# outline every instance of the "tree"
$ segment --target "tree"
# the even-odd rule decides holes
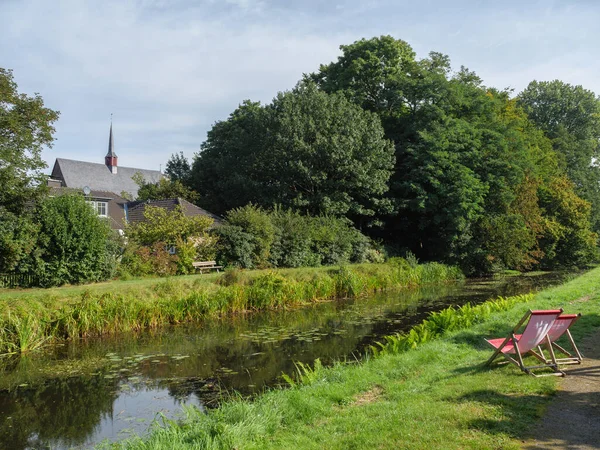
[[[198,194],[186,186],[179,180],[171,180],[162,178],[156,183],[147,183],[140,173],[136,173],[132,178],[139,185],[137,200],[141,201],[150,200],[158,200],[172,198],[183,198],[192,203],[198,202]]]
[[[600,156],[600,101],[594,93],[579,86],[574,86],[558,80],[548,82],[533,81],[517,98],[533,122],[544,131],[551,140],[555,151],[560,155],[562,164],[568,176],[575,185],[576,192],[592,205],[591,219],[593,229],[600,232],[600,168],[597,163]]]
[[[170,158],[166,164],[165,174],[173,181],[179,181],[184,184],[187,184],[189,180],[191,169],[188,159],[184,156],[183,152],[172,154]]]
[[[396,206],[396,212],[382,218],[385,223],[384,239],[425,259],[443,260],[461,265],[467,273],[486,272],[505,267],[525,268],[540,263],[544,255],[540,241],[549,230],[541,226],[539,217],[543,212],[538,191],[561,175],[562,171],[550,142],[528,117],[508,92],[485,87],[475,73],[463,67],[453,74],[448,56],[433,52],[419,61],[407,43],[387,35],[342,46],[342,54],[337,61],[321,66],[319,72],[304,77],[315,81],[321,89],[331,94],[338,93],[380,117],[386,136],[394,142],[396,163],[387,195]],[[524,205],[534,205],[535,209],[525,209]]]
[[[59,113],[45,107],[42,97],[37,93],[32,97],[18,93],[16,84],[13,79],[12,71],[0,67],[0,205],[13,212],[20,213],[27,202],[36,199],[44,186],[45,175],[40,171],[47,166],[41,158],[41,151],[45,146],[52,147],[54,129],[52,125],[58,119]]]
[[[392,144],[384,138],[378,117],[354,105],[341,95],[329,95],[318,90],[312,82],[298,84],[294,90],[279,94],[270,105],[263,107],[256,103],[246,102],[235,111],[227,121],[217,123],[209,133],[200,153],[196,156],[192,170],[192,182],[207,207],[220,213],[251,202],[262,207],[271,207],[277,204],[315,215],[326,214],[338,217],[347,217],[359,224],[365,224],[373,220],[377,213],[390,210],[390,203],[384,197],[394,161]]]

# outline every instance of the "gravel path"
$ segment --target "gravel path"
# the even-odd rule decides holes
[[[568,374],[561,382],[558,394],[550,405],[544,416],[535,427],[530,438],[523,443],[523,449],[560,449],[577,450],[600,449],[600,332],[583,341],[578,347],[584,357],[582,364],[569,366],[564,371]]]

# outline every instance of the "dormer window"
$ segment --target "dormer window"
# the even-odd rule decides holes
[[[96,212],[99,217],[108,217],[107,210],[108,206],[106,201],[88,201],[88,202],[93,208]]]

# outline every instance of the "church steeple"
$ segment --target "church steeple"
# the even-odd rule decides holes
[[[108,151],[105,157],[105,164],[113,174],[117,174],[117,156],[114,150],[114,143],[112,127],[112,113],[111,116],[111,121],[109,137]]]

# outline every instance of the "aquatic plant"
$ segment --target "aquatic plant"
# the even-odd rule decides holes
[[[175,324],[246,311],[288,307],[343,297],[359,297],[376,291],[458,279],[464,277],[458,269],[434,263],[419,265],[413,268],[406,264],[375,264],[349,265],[336,269],[324,268],[246,271],[221,275],[188,277],[113,283],[86,287],[78,290],[63,288],[47,291],[32,290],[30,295],[13,298],[6,296],[0,297],[0,353],[26,352],[39,348],[50,339],[67,339],[152,328],[168,324]],[[126,283],[131,283],[129,289],[120,289]]]
[[[457,308],[452,306],[441,311],[432,313],[427,319],[406,333],[400,333],[385,337],[385,342],[379,342],[369,347],[376,356],[383,353],[396,353],[412,349],[439,337],[448,332],[464,329],[488,319],[493,313],[508,310],[516,304],[533,300],[533,293],[505,298],[501,297],[478,305],[468,303]]]

